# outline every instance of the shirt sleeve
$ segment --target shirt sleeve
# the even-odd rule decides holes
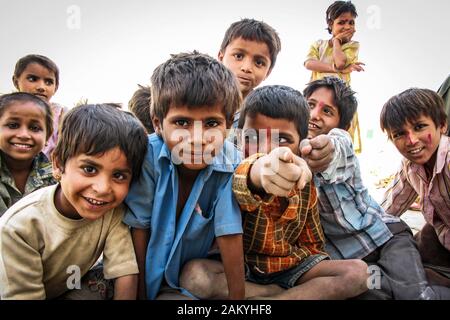
[[[334,155],[333,159],[329,165],[324,171],[317,174],[317,178],[322,182],[327,184],[340,183],[346,181],[354,176],[356,167],[356,158],[350,136],[345,130],[335,128],[330,131],[328,135],[334,145]]]
[[[125,209],[121,206],[114,211],[106,240],[103,254],[104,270],[105,279],[113,279],[124,276],[139,273],[137,264],[133,245],[129,228],[122,222],[123,213]]]
[[[305,60],[304,63],[305,63],[310,60],[320,60],[319,51],[319,41],[316,41],[311,45]]]
[[[152,153],[153,151],[150,144],[149,144],[146,156],[144,160],[140,176],[136,180],[131,183],[130,189],[125,201],[128,208],[126,211],[123,222],[133,228],[146,229],[150,228],[150,224],[154,198],[156,190],[155,176],[155,172]]]
[[[13,227],[6,222],[0,229],[0,286],[1,300],[42,300],[46,299],[45,288],[43,282],[43,268],[41,256],[39,252],[39,240],[36,234],[29,234],[28,225],[20,225]]]
[[[309,199],[308,203],[307,216],[305,224],[298,239],[298,245],[303,249],[309,251],[310,254],[320,254],[327,255],[324,251],[324,236],[322,227],[320,221],[320,217],[317,205],[317,192],[315,187],[313,183],[311,183],[305,187],[309,189]],[[306,196],[307,193],[301,192],[302,196]]]
[[[393,180],[388,187],[384,195],[381,205],[385,212],[394,216],[399,216],[405,212],[414,202],[418,195],[408,180],[407,169],[406,165],[402,160],[402,165],[399,171],[395,175]]]
[[[342,50],[346,57],[347,58],[345,67],[346,67],[358,61],[359,46],[359,42],[353,41],[343,45]]]
[[[248,181],[251,167],[256,161],[256,160],[265,155],[262,153],[258,153],[249,157],[242,161],[235,171],[233,178],[233,191],[237,201],[241,209],[242,210],[249,213],[254,212],[261,206],[262,200],[260,196],[253,194],[250,190],[248,186]],[[272,196],[267,202],[271,202]]]
[[[217,237],[226,235],[237,234],[243,234],[242,225],[242,219],[240,210],[236,200],[233,194],[232,187],[233,179],[230,173],[230,177],[221,189],[218,194],[220,195],[218,200],[215,206],[214,221],[215,235]]]

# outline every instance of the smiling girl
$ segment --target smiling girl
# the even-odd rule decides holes
[[[52,116],[50,107],[45,101],[27,93],[13,93],[0,96],[0,216],[12,205],[24,196],[42,187],[56,183],[52,176],[52,170],[51,165],[45,155],[41,152],[47,140],[52,133]]]

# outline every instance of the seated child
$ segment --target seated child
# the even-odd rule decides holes
[[[45,101],[27,93],[13,93],[0,96],[0,216],[16,202],[26,195],[40,188],[57,183],[53,178],[51,164],[42,152],[45,143],[52,134],[53,129],[52,120],[52,115],[50,107]]]
[[[48,140],[43,150],[44,154],[51,160],[50,157],[56,145],[58,138],[58,128],[62,121],[64,113],[66,113],[67,109],[55,103],[50,103],[51,99],[58,89],[59,83],[59,70],[57,66],[52,60],[45,56],[33,54],[30,54],[18,60],[15,66],[14,73],[12,79],[14,85],[19,92],[26,92],[38,96],[50,104],[53,116],[53,133]]]
[[[239,123],[239,128],[243,129],[245,155],[250,157],[244,160],[235,172],[233,190],[243,212],[244,243],[246,270],[246,296],[255,298],[263,296],[275,299],[342,299],[355,296],[367,290],[367,265],[360,260],[330,261],[328,255],[323,251],[324,238],[317,208],[317,198],[314,184],[310,182],[311,174],[304,160],[299,157],[299,143],[307,135],[309,114],[305,99],[300,92],[285,86],[266,86],[253,91],[246,99]],[[211,260],[190,261],[190,275],[186,274],[185,282],[203,294],[203,298],[222,298],[226,293],[226,282],[220,262]]]
[[[53,154],[53,172],[58,184],[35,191],[12,206],[0,219],[0,299],[55,299],[66,293],[70,289],[81,289],[81,277],[85,276],[103,253],[104,279],[114,279],[114,299],[135,299],[137,291],[137,279],[138,268],[129,229],[122,221],[124,210],[122,203],[128,191],[130,183],[133,179],[139,176],[143,159],[147,148],[147,137],[144,129],[135,117],[108,105],[83,105],[70,110],[64,118],[60,138]],[[89,282],[85,294],[90,297],[91,284]]]
[[[307,69],[312,71],[311,77],[311,81],[321,79],[326,76],[335,76],[341,78],[349,85],[351,80],[351,72],[355,71],[359,72],[364,71],[363,67],[364,63],[358,62],[359,42],[352,40],[355,32],[355,20],[357,16],[357,12],[354,4],[350,1],[336,1],[326,9],[326,20],[328,33],[332,35],[331,39],[317,40],[311,47],[304,64]],[[361,143],[359,123],[356,111],[349,130],[349,132],[354,142],[356,152],[361,152],[362,148]]]
[[[232,175],[240,160],[239,153],[229,141],[225,141],[226,131],[231,126],[234,113],[241,103],[241,95],[233,74],[217,60],[197,52],[174,55],[156,68],[151,78],[152,114],[155,131],[148,139],[148,149],[143,166],[143,171],[138,180],[132,184],[126,203],[129,208],[124,220],[131,228],[140,272],[139,297],[148,299],[187,298],[193,296],[180,284],[179,275],[182,267],[188,260],[206,257],[215,237],[219,246],[229,285],[229,298],[241,300],[244,296],[244,277],[241,215],[232,191]]]
[[[154,129],[151,121],[150,110],[151,94],[151,90],[149,86],[143,86],[139,85],[139,89],[135,91],[133,95],[128,104],[128,109],[139,119],[146,129],[148,134],[154,133]]]
[[[239,21],[232,23],[226,31],[218,54],[218,58],[225,66],[231,70],[238,80],[240,90],[244,99],[256,87],[269,76],[275,65],[277,56],[281,49],[281,41],[276,31],[266,23],[252,19],[242,19]],[[240,108],[235,112],[232,128],[237,128],[240,112]]]
[[[426,224],[420,233],[416,235],[422,260],[428,275],[435,279],[435,283],[450,287],[450,137],[445,135],[447,128],[446,116],[441,97],[431,90],[413,88],[405,91],[389,99],[382,109],[380,120],[382,130],[387,132],[389,138],[404,158],[399,169],[385,194],[382,205],[386,212],[399,216],[405,212],[418,195],[422,200],[422,211]]]
[[[374,280],[374,285],[362,298],[397,299],[432,299],[437,297],[427,283],[420,257],[410,229],[403,221],[386,213],[369,194],[367,189],[363,184],[358,160],[354,152],[349,134],[345,131],[349,126],[357,105],[354,93],[343,81],[335,77],[327,77],[312,82],[305,88],[304,93],[310,107],[309,138],[327,135],[331,138],[335,147],[334,157],[327,169],[315,174],[314,179],[318,192],[318,203],[320,216],[326,239],[325,249],[333,259],[362,259],[370,265],[375,265],[371,269],[372,276],[381,271],[381,284]]]

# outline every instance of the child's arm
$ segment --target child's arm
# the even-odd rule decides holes
[[[137,284],[138,292],[138,299],[143,300],[147,299],[146,298],[145,270],[146,253],[150,235],[149,229],[142,229],[132,228],[131,230],[133,243],[139,270],[138,281],[138,286]]]
[[[382,208],[384,209],[386,213],[396,216],[400,216],[402,214],[413,204],[416,199],[418,195],[409,181],[407,171],[406,165],[402,162],[402,166],[400,170],[396,173],[394,178],[388,187],[384,195],[383,201],[381,203]]]
[[[303,139],[300,144],[300,149],[302,158],[306,161],[309,167],[313,173],[324,171],[330,164],[333,159],[334,155],[334,145],[330,137],[323,134],[318,136],[311,139]]]
[[[258,159],[253,165],[250,171],[249,178],[249,186],[250,190],[255,190],[257,193],[262,191],[277,196],[287,197],[293,188],[297,185],[300,190],[312,179],[312,174],[305,161],[296,155],[287,147],[279,147],[271,151],[270,154],[264,156]]]
[[[328,134],[328,136],[331,140],[334,146],[334,150],[333,159],[325,170],[323,170],[316,175],[323,183],[329,184],[342,182],[354,176],[356,168],[356,155],[355,155],[350,135],[345,130],[334,128]]]
[[[42,300],[46,299],[46,294],[43,279],[43,274],[42,258],[38,249],[40,241],[37,234],[30,235],[29,225],[25,224],[23,226],[15,220],[15,227],[2,224],[0,231],[0,300]]]
[[[307,60],[305,63],[305,68],[311,71],[314,71],[324,73],[336,73],[336,71],[332,64],[327,63],[317,60]]]
[[[309,193],[307,218],[306,219],[304,228],[302,230],[298,240],[297,239],[298,246],[302,248],[308,252],[312,255],[317,254],[325,254],[324,249],[325,239],[323,231],[320,220],[320,217],[317,205],[317,193],[315,185],[312,183],[307,186],[310,191]]]
[[[136,298],[138,282],[138,276],[136,275],[129,275],[121,277],[115,279],[114,286],[114,300],[135,300]]]
[[[234,235],[229,235],[217,237],[217,240],[220,251],[228,286],[229,294],[229,299],[234,300],[240,300],[245,298],[245,288],[243,244],[242,235],[240,234],[236,234]]]

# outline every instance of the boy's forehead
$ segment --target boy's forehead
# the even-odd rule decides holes
[[[207,118],[208,116],[221,114],[221,115],[225,116],[225,107],[224,103],[218,102],[212,105],[197,105],[193,106],[184,104],[176,104],[174,103],[170,104],[166,117],[169,116],[176,116],[177,114],[188,115],[200,114]]]
[[[270,59],[270,50],[269,45],[265,42],[239,36],[231,40],[227,47],[231,47],[243,50],[249,52],[250,52],[255,55],[258,55],[265,56]]]

